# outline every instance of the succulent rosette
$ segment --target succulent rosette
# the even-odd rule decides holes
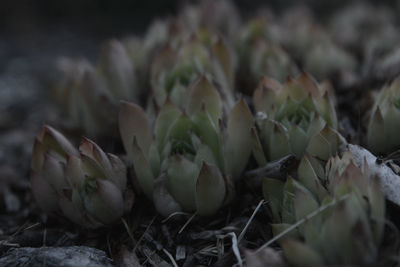
[[[255,156],[259,164],[263,165],[268,161],[276,160],[288,154],[294,154],[297,158],[301,158],[306,151],[322,160],[327,160],[329,156],[335,153],[341,143],[345,141],[335,129],[337,128],[337,119],[330,86],[327,84],[317,84],[307,73],[302,73],[297,79],[288,79],[283,85],[276,81],[265,77],[261,81],[259,86],[253,95],[254,106],[257,113],[256,123],[257,129],[253,135]]]
[[[288,232],[279,240],[288,261],[294,266],[354,265],[362,265],[373,264],[378,260],[379,246],[383,237],[385,214],[385,200],[376,177],[371,176],[366,161],[361,168],[357,166],[350,151],[346,151],[341,157],[337,156],[330,158],[324,169],[320,161],[309,155],[304,156],[300,163],[296,178],[288,177],[286,182],[272,179],[265,179],[263,187],[265,197],[271,208],[273,220],[272,228],[275,235],[288,230],[294,223],[303,222]]]
[[[251,50],[249,66],[251,71],[252,76],[255,81],[259,81],[264,75],[282,82],[289,76],[297,75],[300,73],[296,65],[288,54],[282,48],[277,45],[269,44],[264,41],[258,40],[260,41],[255,42]]]
[[[327,42],[322,42],[314,44],[311,48],[304,56],[304,69],[308,72],[313,74],[317,79],[321,80],[326,79],[331,77],[335,74],[346,72],[353,72],[357,65],[356,59],[349,53],[340,47],[335,44],[331,41]]]
[[[292,56],[298,60],[303,61],[306,53],[316,44],[330,42],[330,36],[315,20],[311,10],[304,6],[291,8],[283,15],[279,25],[279,41],[285,49],[287,49]]]
[[[239,12],[231,0],[217,0],[219,1],[210,0],[200,1],[198,5],[194,4],[185,6],[178,16],[179,19],[193,32],[200,28],[205,28],[217,32],[225,37],[229,38],[229,39],[235,35],[237,30],[240,25],[241,20]]]
[[[35,140],[33,151],[31,174],[32,193],[40,208],[50,214],[62,215],[75,223],[88,228],[96,228],[110,224],[118,220],[124,214],[124,196],[126,192],[126,168],[124,164],[117,156],[105,153],[98,145],[88,139],[84,138],[78,150],[59,132],[49,126],[44,126]]]
[[[63,58],[58,61],[58,69],[60,73],[60,79],[53,91],[54,96],[57,101],[62,104],[66,113],[74,124],[84,129],[86,133],[91,135],[100,134],[112,134],[112,129],[115,129],[114,125],[118,110],[118,104],[120,99],[137,101],[140,93],[136,85],[136,79],[134,66],[124,46],[118,40],[112,40],[103,45],[96,68],[85,59],[75,59]],[[99,106],[105,107],[99,110]]]
[[[262,76],[267,76],[275,79],[279,81],[284,81],[287,76],[291,76],[296,74],[299,72],[296,65],[288,54],[280,46],[275,31],[275,25],[265,16],[259,16],[245,24],[240,31],[236,40],[236,48],[239,58],[238,78],[243,88],[250,91],[245,93],[251,94]]]
[[[137,105],[125,102],[122,105],[119,118],[120,131],[124,146],[128,155],[132,159],[135,176],[138,184],[147,197],[153,200],[156,208],[160,213],[166,216],[176,211],[196,212],[200,215],[211,215],[217,212],[220,207],[229,200],[232,195],[232,186],[233,180],[239,178],[246,165],[251,153],[251,128],[254,124],[252,115],[244,100],[239,100],[232,109],[224,128],[222,121],[223,105],[218,91],[206,77],[202,76],[190,86],[188,90],[189,94],[183,110],[167,98],[165,103],[160,110],[155,121],[152,124],[142,109]]]
[[[389,85],[382,88],[372,108],[369,121],[367,139],[369,149],[376,154],[386,154],[394,151],[400,148],[400,141],[399,137],[400,133],[400,78],[398,77]]]
[[[155,103],[159,108],[163,105],[167,98],[180,107],[184,107],[184,101],[187,97],[187,87],[201,76],[205,76],[217,86],[225,104],[230,108],[233,106],[233,85],[234,59],[230,50],[223,40],[216,35],[204,29],[197,30],[197,35],[192,35],[187,39],[174,46],[174,44],[168,43],[155,59],[152,64],[151,73],[151,85]]]

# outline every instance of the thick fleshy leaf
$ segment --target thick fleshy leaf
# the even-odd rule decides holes
[[[204,144],[210,147],[213,152],[216,159],[218,163],[218,166],[222,172],[225,170],[225,165],[223,160],[222,142],[221,137],[211,121],[208,115],[205,110],[201,110],[200,112],[196,114],[193,118],[194,126],[194,131]]]
[[[267,165],[267,160],[263,150],[263,148],[260,140],[255,127],[252,127],[251,130],[252,150],[253,155],[255,159],[257,162],[258,166],[264,166],[266,163]]]
[[[171,127],[167,139],[172,142],[176,141],[180,143],[183,143],[188,145],[191,144],[191,133],[194,129],[194,124],[192,120],[185,114],[182,114],[174,123]]]
[[[323,266],[323,260],[320,255],[311,248],[303,243],[299,241],[289,239],[281,240],[281,245],[284,251],[286,258],[291,265],[298,267],[321,266]]]
[[[187,84],[182,84],[178,81],[176,81],[172,87],[170,92],[168,96],[171,100],[174,103],[178,106],[180,107],[184,107],[185,98],[187,93]],[[190,81],[194,78],[193,76],[188,79],[190,79],[188,83],[192,82]]]
[[[284,184],[283,182],[276,179],[266,178],[265,178],[263,182],[263,190],[264,198],[268,203],[271,209],[273,215],[273,219],[276,223],[281,221],[281,213],[283,197]]]
[[[295,209],[296,221],[298,221],[305,218],[311,213],[315,211],[319,208],[319,205],[315,198],[309,190],[296,181],[295,180],[293,184],[295,188],[295,198],[294,205]],[[312,219],[315,220],[315,218]]]
[[[217,166],[205,164],[204,162],[197,179],[196,190],[196,197],[197,211],[199,215],[206,216],[215,214],[222,205],[226,195],[226,187],[224,179],[221,174]]]
[[[290,149],[288,137],[285,131],[281,125],[276,124],[273,126],[271,138],[269,144],[269,151],[270,153],[269,158],[271,161],[279,159],[286,155],[287,155],[291,152]]]
[[[106,154],[97,144],[90,140],[84,137],[83,137],[79,148],[80,154],[90,158],[94,161],[102,168],[107,171],[111,171],[112,167]]]
[[[299,158],[303,155],[305,150],[308,143],[308,137],[304,131],[304,130],[297,126],[298,125],[293,125],[289,132],[289,136],[290,146],[293,153]]]
[[[327,261],[327,263],[336,264],[340,262],[344,263],[348,263],[353,262],[354,255],[354,251],[352,248],[352,239],[351,235],[352,229],[352,223],[346,211],[346,202],[341,202],[336,205],[331,212],[329,217],[325,221],[321,230],[321,234],[325,240],[329,240],[329,246],[327,242],[324,249]]]
[[[282,202],[281,211],[282,222],[285,223],[294,223],[296,222],[295,213],[295,209],[294,202],[296,201],[295,196],[294,178],[289,177],[284,185],[283,192],[283,198]]]
[[[327,192],[321,183],[318,175],[316,170],[314,168],[315,164],[314,166],[311,161],[312,161],[311,157],[309,155],[305,155],[302,159],[298,168],[298,171],[299,181],[309,190],[321,201],[326,196]]]
[[[252,150],[252,142],[251,129],[254,125],[254,121],[251,113],[247,105],[243,99],[240,99],[236,104],[230,114],[227,125],[227,129],[228,139],[226,144],[225,153],[227,172],[232,175],[233,178],[236,179],[240,176],[246,166]]]
[[[110,181],[111,181],[123,192],[125,191],[127,183],[127,172],[125,164],[124,164],[120,158],[115,155],[108,153],[107,156],[111,164],[112,168],[112,177],[108,177]]]
[[[317,113],[316,112],[313,118],[310,122],[308,126],[307,132],[307,136],[310,138],[321,131],[325,126],[326,124],[325,120]]]
[[[82,169],[89,175],[93,177],[102,178],[106,178],[112,180],[114,175],[112,166],[106,153],[96,144],[92,141],[86,138],[83,138],[81,144],[79,148],[81,155],[82,165]]]
[[[46,151],[53,151],[59,154],[60,156],[65,157],[66,154],[77,155],[79,155],[79,153],[75,148],[61,133],[57,131],[53,128],[47,125],[43,126],[41,131],[38,137],[38,140],[41,141]]]
[[[282,223],[278,223],[274,224],[271,224],[272,232],[275,237],[277,235],[284,231],[288,231],[286,230],[293,226],[291,225],[293,224]],[[296,239],[300,237],[300,235],[298,229],[299,228],[295,228],[285,234],[286,239],[287,238],[291,238]]]
[[[166,217],[170,215],[175,212],[179,212],[182,211],[180,204],[176,202],[176,201],[168,191],[167,185],[166,182],[166,177],[162,176],[155,180],[154,187],[153,196],[153,200],[155,207],[159,213]]]
[[[87,189],[84,196],[84,205],[85,209],[89,212],[89,214],[104,224],[108,224],[113,222],[119,219],[123,215],[124,207],[124,203],[122,193],[116,185],[109,181],[101,179],[97,179],[93,188]]]
[[[99,71],[104,77],[109,87],[109,89],[115,97],[119,100],[128,100],[133,98],[133,96],[138,94],[138,92],[135,92],[135,74],[134,67],[125,48],[119,41],[115,40],[111,40],[103,46],[100,56],[98,64]]]
[[[311,96],[315,98],[319,98],[323,96],[322,95],[320,88],[319,88],[317,83],[308,73],[304,72],[303,72],[296,78],[295,82],[300,85],[307,94],[311,94]]]
[[[187,109],[188,114],[192,115],[200,111],[203,104],[208,113],[211,117],[214,124],[216,127],[218,124],[218,120],[222,118],[222,105],[221,101],[220,96],[217,90],[212,84],[205,76],[201,76],[200,78],[196,80],[190,90],[188,98]]]
[[[386,139],[385,141],[384,124],[384,119],[383,119],[381,111],[379,107],[377,107],[371,118],[368,129],[368,145],[369,149],[375,153],[382,154],[385,150],[385,145]]]
[[[136,137],[138,145],[143,152],[143,154],[147,157],[149,148],[153,138],[150,124],[145,113],[140,106],[132,103],[124,102],[121,103],[121,107],[119,115],[119,128],[123,144],[128,154],[132,159],[133,155],[132,147],[133,141],[135,136]]]
[[[132,148],[132,152],[133,157],[132,157],[134,169],[136,176],[136,177],[141,188],[148,198],[152,199],[153,192],[154,176],[153,171],[152,171],[148,161],[144,155],[136,140],[136,137],[134,137]]]
[[[74,156],[70,156],[67,158],[67,162],[65,170],[65,178],[72,187],[72,188],[80,190],[83,186],[85,179],[85,174],[82,169],[81,165],[81,161],[80,158]]]
[[[313,136],[310,141],[308,145],[306,150],[310,155],[323,160],[328,160],[330,156],[334,155],[338,149],[341,141],[341,139],[338,133],[327,125],[321,130],[321,132]]]
[[[58,193],[63,192],[61,191],[69,186],[67,181],[65,178],[65,164],[59,161],[52,156],[48,154],[45,154],[45,157],[43,165],[42,175],[49,185],[51,185]]]
[[[178,107],[174,104],[168,99],[164,105],[161,109],[159,113],[155,122],[155,133],[156,139],[158,143],[158,148],[160,152],[161,152],[164,147],[166,142],[166,138],[168,134],[169,130],[174,123],[181,115],[182,114]]]
[[[54,212],[58,210],[57,195],[56,191],[47,183],[43,177],[33,170],[31,170],[31,176],[30,174],[31,182],[31,187],[33,195],[36,201],[41,209],[48,213],[50,213]]]
[[[149,150],[148,161],[154,177],[158,177],[158,176],[160,172],[161,165],[161,161],[160,154],[157,148],[157,145],[154,141],[151,145]]]
[[[197,178],[199,174],[199,170],[198,166],[194,163],[188,160],[184,157],[177,155],[168,159],[167,182],[168,190],[175,200],[179,203],[183,210],[188,211],[196,211],[196,186]]]
[[[204,162],[210,165],[210,164],[215,165],[217,166],[217,162],[214,155],[212,150],[206,145],[202,143],[201,143],[198,148],[196,152],[196,155],[194,161],[200,169],[202,166],[203,162]]]
[[[234,63],[233,61],[231,52],[227,46],[221,38],[218,38],[217,42],[214,43],[211,48],[213,53],[213,54],[217,60],[217,62],[218,66],[222,69],[228,83],[229,88],[233,89],[234,73]]]
[[[256,111],[258,112],[262,111],[263,112],[269,113],[270,112],[273,105],[274,101],[276,98],[276,94],[282,89],[282,85],[277,81],[266,77],[262,77],[257,89],[254,92],[253,97],[253,101],[255,108]]]
[[[58,203],[62,212],[66,218],[75,223],[82,226],[89,228],[96,228],[104,225],[94,220],[90,220],[86,214],[83,204],[83,202],[77,190],[67,190],[62,194],[58,197]]]

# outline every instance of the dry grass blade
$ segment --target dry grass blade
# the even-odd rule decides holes
[[[141,242],[142,241],[144,236],[155,220],[157,216],[158,215],[155,215],[149,224],[146,228],[142,235],[141,236],[138,241],[135,245],[133,251],[135,253],[138,246]]]
[[[241,267],[243,266],[243,261],[240,254],[238,246],[238,240],[236,234],[233,232],[232,232],[225,235],[220,235],[216,238],[223,239],[227,237],[231,237],[232,241],[232,250],[238,262],[238,266]]]
[[[126,221],[124,218],[121,218],[121,222],[122,221],[127,232],[133,243],[134,244],[136,244],[136,240],[134,238],[133,234]]]
[[[173,257],[167,250],[163,248],[163,252],[167,255],[174,267],[178,267],[178,266]]]
[[[250,224],[254,218],[258,211],[264,203],[266,201],[262,200],[261,200],[255,209],[253,213],[248,221],[242,231],[239,235],[238,239],[238,243],[240,243],[240,242],[246,233],[248,228]]]
[[[164,223],[165,223],[173,217],[179,215],[190,215],[189,213],[181,212],[175,212],[171,214],[161,222]]]
[[[187,221],[178,232],[178,234],[181,234],[183,231],[187,226],[193,219],[197,214],[198,213],[194,213]]]

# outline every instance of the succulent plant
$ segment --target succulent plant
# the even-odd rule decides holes
[[[318,85],[307,73],[302,73],[299,77],[293,80],[289,78],[283,85],[276,81],[265,77],[261,81],[259,86],[253,95],[253,101],[255,109],[258,114],[256,119],[257,131],[253,135],[255,156],[259,164],[263,165],[268,161],[276,160],[288,154],[294,154],[300,159],[306,151],[312,155],[324,160],[328,160],[329,156],[335,153],[339,146],[344,140],[336,130],[337,126],[337,120],[330,88],[328,84],[324,84]]]
[[[54,95],[57,101],[64,106],[66,113],[74,124],[84,129],[86,133],[91,135],[100,134],[112,134],[113,130],[116,132],[115,118],[117,115],[119,99],[132,100],[136,101],[140,93],[136,85],[135,70],[131,60],[124,46],[118,40],[111,40],[103,46],[98,62],[97,67],[92,66],[87,60],[63,58],[58,61],[58,68],[61,74],[60,80],[56,86],[54,91]],[[98,109],[100,105],[104,109]]]
[[[186,90],[188,86],[201,76],[205,75],[211,81],[219,88],[221,96],[228,108],[232,107],[234,102],[233,97],[233,84],[234,60],[230,51],[223,40],[208,31],[204,29],[198,31],[197,35],[193,35],[174,47],[173,44],[168,44],[155,59],[152,65],[151,72],[151,84],[155,102],[158,107],[162,106],[168,96],[171,101],[180,107],[184,107],[184,102],[187,94]]]
[[[158,211],[165,216],[177,211],[196,212],[201,215],[210,215],[215,213],[230,197],[232,193],[232,180],[239,178],[246,165],[251,152],[251,128],[254,124],[252,115],[244,100],[238,101],[233,108],[228,119],[226,128],[222,126],[223,111],[221,98],[217,90],[206,77],[202,75],[188,90],[189,94],[183,111],[168,98],[162,107],[153,125],[144,112],[139,106],[126,102],[122,104],[119,119],[120,131],[125,149],[132,160],[137,182],[148,198],[152,199]]]
[[[283,82],[288,76],[292,76],[297,75],[300,73],[296,65],[288,54],[280,47],[276,45],[270,44],[263,41],[258,41],[260,42],[255,42],[251,50],[249,66],[251,71],[252,76],[255,81],[259,81],[263,76],[266,76],[277,80]]]
[[[216,32],[229,39],[235,35],[241,21],[239,12],[234,4],[229,0],[220,0],[216,1],[210,0],[200,1],[199,5],[189,5],[184,8],[181,12],[179,16],[180,20],[187,25],[192,32],[197,30],[200,28],[205,28],[214,32]]]
[[[400,147],[400,141],[399,137],[400,131],[400,88],[400,76],[389,85],[382,88],[372,108],[369,121],[367,139],[369,149],[376,154],[386,154],[394,151]]]
[[[239,60],[238,75],[237,79],[241,86],[240,90],[246,90],[245,93],[252,94],[258,82],[263,75],[282,81],[288,76],[296,74],[298,71],[297,67],[290,57],[280,46],[275,32],[275,25],[265,16],[258,16],[245,24],[239,32],[235,41],[236,50]]]
[[[50,214],[62,215],[75,223],[88,228],[97,228],[115,222],[124,214],[124,195],[126,191],[126,168],[123,162],[115,155],[107,154],[96,144],[88,139],[84,138],[78,150],[59,132],[49,126],[44,126],[35,140],[33,152],[31,175],[32,192],[40,208]]]
[[[299,6],[288,10],[283,16],[279,24],[280,25],[279,32],[279,41],[286,50],[297,60],[303,61],[306,54],[316,44],[330,42],[330,36],[314,19],[312,12],[307,8],[303,6]]]
[[[343,49],[332,42],[322,42],[312,45],[314,46],[307,51],[304,57],[304,69],[308,72],[313,74],[317,79],[322,80],[330,78],[334,74],[341,72],[353,72],[356,67],[356,61],[354,57]]]
[[[372,264],[377,261],[379,249],[383,236],[385,213],[385,200],[377,179],[369,174],[367,163],[360,167],[356,165],[351,153],[347,150],[341,157],[337,156],[330,158],[324,169],[320,161],[309,155],[304,156],[299,165],[297,179],[289,177],[285,182],[265,178],[263,188],[265,197],[269,202],[273,216],[274,223],[272,227],[275,235],[287,230],[280,242],[287,259],[294,266],[318,266],[343,264],[347,265],[362,264],[360,265]],[[299,222],[303,222],[289,231],[290,227]]]
[[[364,50],[377,49],[381,51],[398,44],[398,37],[395,33],[397,32],[395,20],[395,12],[387,7],[378,7],[366,2],[356,2],[345,7],[337,12],[332,18],[330,30],[335,40],[340,44],[352,49]],[[374,20],[369,19],[374,16]]]

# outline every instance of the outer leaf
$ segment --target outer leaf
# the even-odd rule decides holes
[[[385,150],[385,145],[386,139],[385,141],[384,126],[384,119],[383,119],[381,111],[379,107],[377,107],[376,111],[373,113],[369,124],[368,131],[368,137],[367,135],[368,142],[368,146],[371,150],[372,151],[379,154],[384,152]]]
[[[178,212],[182,210],[181,205],[178,203],[176,201],[169,192],[167,188],[166,180],[166,176],[160,176],[160,177],[156,179],[154,184],[153,199],[154,204],[156,208],[159,213],[166,217],[175,212]]]
[[[68,187],[68,184],[64,176],[65,166],[64,164],[48,154],[45,155],[45,156],[42,173],[43,178],[47,181],[47,183],[53,187],[56,191],[56,192],[60,193],[64,188]]]
[[[190,161],[183,157],[176,155],[169,159],[167,174],[167,181],[168,189],[171,194],[175,200],[179,203],[183,210],[188,211],[192,211],[196,210],[196,184],[197,178],[199,174],[199,169],[196,164]]]
[[[145,157],[141,149],[138,145],[135,136],[133,143],[132,150],[133,154],[133,163],[136,176],[140,186],[142,190],[143,190],[147,197],[152,198],[153,193],[154,175],[150,167],[149,163]]]
[[[161,109],[157,117],[155,124],[155,133],[156,139],[158,143],[158,148],[161,152],[164,147],[166,142],[166,138],[168,134],[169,130],[174,123],[181,115],[182,114],[178,107],[177,108],[175,104],[173,104],[168,98],[164,105]]]
[[[119,128],[123,144],[130,158],[134,157],[133,153],[132,148],[134,137],[136,137],[138,146],[143,152],[143,154],[147,156],[150,145],[152,141],[152,133],[150,124],[144,111],[138,105],[122,101],[119,116]]]
[[[251,129],[254,125],[253,117],[247,105],[242,98],[236,104],[233,109],[229,117],[227,126],[228,140],[226,145],[225,154],[226,161],[227,167],[227,172],[232,174],[233,178],[238,178],[241,174],[246,166],[252,150],[252,142]]]
[[[188,99],[187,107],[187,111],[189,115],[193,115],[201,110],[202,105],[205,105],[205,108],[211,117],[214,124],[216,126],[218,125],[218,121],[222,118],[222,105],[219,93],[216,89],[207,78],[203,75],[197,79],[191,88]]]
[[[289,132],[289,136],[290,146],[293,153],[299,158],[303,155],[305,150],[308,143],[308,137],[304,131],[298,126],[297,125],[293,125]]]
[[[222,141],[218,132],[214,127],[208,115],[205,110],[198,113],[193,117],[194,127],[194,131],[197,135],[202,140],[204,144],[210,147],[213,152],[218,163],[218,167],[219,167],[221,171],[225,170],[224,162],[223,160]]]
[[[313,196],[317,196],[320,201],[324,198],[327,193],[320,181],[312,163],[311,163],[309,155],[305,155],[302,159],[298,168],[299,181],[309,190],[315,195]]]
[[[273,221],[276,222],[281,222],[281,213],[283,197],[284,183],[276,179],[265,178],[263,184],[263,192],[265,200],[268,202],[272,212],[273,216]]]
[[[95,188],[91,191],[86,191],[84,198],[84,205],[86,210],[95,218],[104,224],[108,224],[113,222],[119,219],[123,215],[124,207],[124,203],[122,193],[116,185],[109,181],[101,179],[97,179]]]
[[[197,210],[199,215],[206,216],[214,214],[222,205],[226,195],[226,187],[224,179],[216,166],[204,163],[201,169],[197,180],[196,189],[196,198]]]
[[[264,166],[266,163],[267,165],[267,160],[263,150],[263,148],[260,140],[255,127],[252,127],[251,130],[252,150],[253,155],[255,159],[257,162],[258,166]]]
[[[283,126],[275,124],[274,126],[272,135],[269,143],[270,153],[269,158],[271,161],[279,159],[286,155],[290,153],[289,141],[283,128]]]
[[[314,250],[303,243],[294,240],[286,239],[281,241],[281,244],[283,249],[287,260],[288,260],[291,265],[299,267],[319,266],[323,266],[323,260]]]
[[[127,180],[127,172],[125,164],[124,164],[120,158],[115,155],[108,153],[107,155],[110,162],[112,166],[112,177],[109,177],[111,181],[119,187],[122,192],[124,192],[126,188]]]
[[[72,188],[80,190],[83,186],[85,180],[84,173],[81,166],[81,162],[80,158],[73,156],[69,156],[67,160],[67,163],[65,173],[65,179],[68,180],[68,181]]]
[[[334,155],[338,149],[340,140],[339,133],[338,133],[332,129],[327,125],[321,130],[321,132],[312,137],[308,145],[306,150],[310,155],[323,160],[328,160],[330,156]]]
[[[123,45],[119,41],[115,40],[111,40],[103,46],[100,56],[99,63],[99,68],[100,72],[105,78],[108,84],[109,89],[118,100],[127,100],[132,98],[138,92],[135,92],[135,75],[134,68],[127,52]]]

